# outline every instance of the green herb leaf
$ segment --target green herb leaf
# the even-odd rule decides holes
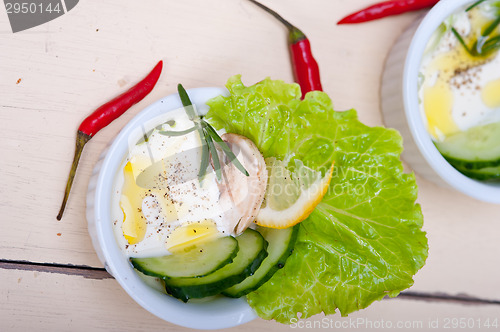
[[[181,131],[159,131],[159,135],[160,134],[167,136],[183,136],[194,131],[199,129],[200,127],[199,125],[195,125],[194,127]]]
[[[202,120],[200,120],[194,108],[187,92],[181,84],[178,84],[178,92],[182,103],[187,114],[190,119],[195,122],[195,126],[189,129],[182,131],[163,131],[159,133],[170,136],[181,136],[189,133],[197,129],[202,142],[206,142],[206,144],[202,144],[202,155],[200,169],[198,176],[200,182],[206,173],[209,161],[209,149],[212,154],[212,158],[214,165],[214,167],[218,181],[221,181],[221,167],[216,148],[213,141],[217,142],[234,166],[247,176],[249,176],[248,172],[241,164],[234,154],[213,128],[209,124]]]
[[[485,1],[487,0],[480,0],[478,1],[477,1],[466,9],[466,13],[467,12],[471,10]]]
[[[486,42],[484,43],[483,47],[483,51],[485,54],[489,54],[496,50],[500,49],[500,36],[497,36],[490,39]]]
[[[178,93],[185,110],[188,115],[189,119],[193,121],[198,118],[198,115],[197,115],[190,99],[186,91],[182,85],[183,84],[178,84]]]
[[[483,37],[489,36],[498,26],[500,23],[500,17],[497,17],[485,30],[482,34]]]
[[[215,171],[217,179],[220,182],[222,178],[221,173],[221,167],[219,159],[218,152],[210,135],[205,135],[205,137],[208,147],[209,151],[210,151],[213,163],[213,167]]]
[[[454,27],[452,27],[451,30],[452,32],[458,40],[459,42],[464,48],[467,52],[468,53],[473,56],[474,55],[473,53],[466,44],[463,38],[462,37]]]
[[[282,323],[289,323],[301,311],[303,319],[319,313],[332,314],[338,309],[343,317],[387,296],[394,297],[413,284],[413,275],[424,265],[428,249],[425,234],[421,229],[423,218],[420,207],[416,202],[417,190],[414,174],[405,174],[398,155],[402,150],[402,139],[396,131],[379,127],[370,128],[357,121],[355,110],[341,113],[335,112],[335,121],[328,124],[336,143],[335,168],[330,187],[322,201],[308,218],[300,224],[299,234],[294,250],[282,270],[278,271],[269,281],[247,297],[249,303],[263,319],[273,318]]]
[[[209,152],[208,145],[205,140],[202,140],[202,144],[201,149],[202,149],[201,162],[200,169],[198,174],[198,178],[200,182],[202,181],[206,173],[209,163]]]

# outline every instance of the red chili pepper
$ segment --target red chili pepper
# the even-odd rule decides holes
[[[84,120],[80,125],[77,132],[75,153],[67,183],[63,200],[60,210],[57,216],[57,220],[61,220],[69,195],[80,157],[85,145],[96,133],[119,117],[132,106],[142,100],[145,96],[149,94],[159,79],[164,64],[160,60],[150,73],[141,81],[127,91],[108,102],[98,108]]]
[[[366,22],[386,17],[427,8],[434,6],[440,0],[390,0],[373,5],[347,16],[339,21],[337,24],[352,24]]]
[[[286,26],[289,32],[288,44],[290,48],[292,61],[292,67],[296,82],[300,85],[302,93],[302,98],[304,98],[305,94],[310,91],[322,91],[322,87],[320,77],[318,65],[312,54],[310,43],[305,34],[274,11],[258,2],[254,0],[248,0],[251,2],[260,7],[273,16]]]

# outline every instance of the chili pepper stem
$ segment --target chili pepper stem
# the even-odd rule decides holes
[[[297,42],[306,38],[306,37],[302,31],[289,22],[276,12],[273,10],[254,0],[248,0],[256,5],[268,13],[273,16],[284,25],[288,29],[289,33],[289,43],[292,44]]]
[[[254,0],[248,0],[267,12],[273,16],[282,23],[290,30],[291,30],[295,27],[280,15],[276,12],[267,7],[260,3]]]
[[[83,131],[77,131],[77,134],[75,148],[75,152],[72,164],[68,178],[65,191],[64,196],[60,210],[57,216],[57,220],[61,220],[69,195],[73,182],[76,172],[77,168],[83,149],[85,145],[91,138],[91,136],[82,132]]]
[[[309,91],[322,91],[318,65],[312,54],[309,40],[304,33],[273,10],[262,4],[254,0],[247,0],[261,8],[281,22],[288,29],[288,44],[290,51],[293,73],[294,73],[295,81],[301,86],[302,100]]]

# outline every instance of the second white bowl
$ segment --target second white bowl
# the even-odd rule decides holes
[[[432,8],[426,16],[413,24],[399,37],[387,58],[383,75],[381,89],[382,111],[386,125],[398,129],[402,134],[404,141],[404,149],[402,157],[416,172],[431,181],[443,186],[451,187],[471,197],[487,202],[500,204],[500,183],[492,183],[482,182],[471,179],[459,172],[447,162],[434,145],[420,113],[418,97],[418,78],[421,60],[427,44],[433,33],[446,18],[459,9],[475,2],[474,0],[442,0]]]

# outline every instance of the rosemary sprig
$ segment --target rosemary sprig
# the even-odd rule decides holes
[[[500,23],[500,16],[494,20],[490,26],[488,26],[482,34],[483,37],[489,36],[498,26]]]
[[[490,39],[486,42],[484,43],[483,48],[483,52],[487,54],[494,51],[498,49],[500,49],[500,36],[497,36]]]
[[[469,54],[472,56],[474,56],[473,52],[471,51],[467,45],[462,37],[454,27],[452,27],[451,30],[452,32],[455,36],[459,42],[464,48],[467,52]]]
[[[202,152],[200,169],[198,174],[198,178],[200,182],[204,177],[209,164],[209,150],[208,146],[205,141],[202,141]]]
[[[206,173],[206,170],[209,164],[210,153],[211,154],[214,168],[218,182],[221,181],[222,176],[221,165],[217,149],[218,146],[239,171],[249,177],[249,174],[236,157],[227,144],[221,138],[212,126],[200,117],[196,112],[186,91],[182,85],[178,83],[178,91],[181,101],[190,120],[196,124],[193,127],[182,131],[161,131],[158,133],[169,136],[181,136],[197,130],[202,141],[202,152],[200,170],[198,174],[199,181],[202,181]]]

